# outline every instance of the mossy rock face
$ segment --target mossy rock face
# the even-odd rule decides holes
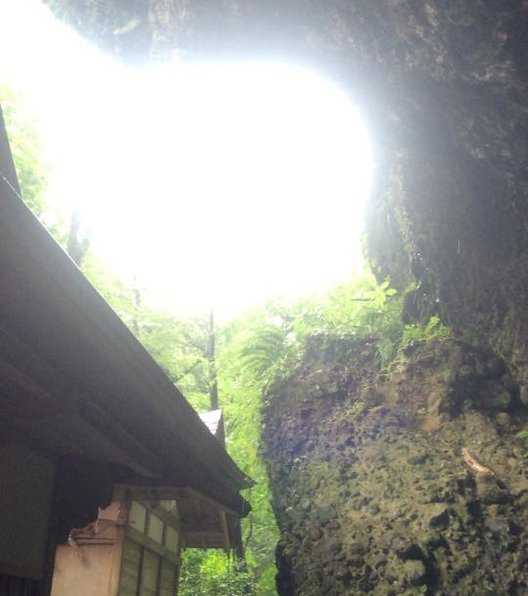
[[[268,391],[264,443],[282,539],[277,551],[279,593],[283,595],[360,594],[390,595],[409,594],[523,594],[528,581],[528,471],[524,443],[513,436],[527,421],[527,413],[502,361],[455,339],[416,344],[402,354],[387,376],[378,380],[375,340],[345,344],[340,352],[338,342],[332,342],[333,359],[325,358],[324,346],[311,351],[295,377],[277,383]],[[360,400],[374,392],[378,399],[370,404]]]

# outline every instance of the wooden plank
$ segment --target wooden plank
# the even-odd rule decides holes
[[[122,464],[144,476],[153,474],[151,462],[146,462],[148,469],[140,463],[146,460],[140,456],[133,457],[130,452],[120,448],[116,443],[113,436],[108,433],[103,434],[78,415],[58,415],[46,417],[42,419],[16,419],[10,421],[10,426],[28,441],[35,440],[42,445],[51,449],[60,445],[60,452],[83,455],[93,459]]]
[[[229,536],[229,531],[227,523],[226,515],[224,511],[221,511],[219,515],[220,515],[220,519],[224,540],[224,549],[226,553],[229,553],[231,549],[230,537]]]
[[[56,466],[41,454],[16,444],[9,444],[0,451],[0,566],[4,574],[21,576],[30,579],[42,579],[46,566],[46,546],[49,540],[48,531],[57,474]]]
[[[121,571],[119,585],[119,596],[137,596],[137,592],[139,583],[139,574],[141,559],[141,546],[127,538],[123,538],[123,555],[121,563]]]
[[[168,561],[163,558],[160,576],[160,585],[159,590],[160,596],[173,596],[176,594],[177,584],[177,575],[178,571],[177,567]]]
[[[12,329],[12,321],[6,320],[2,315],[2,308],[0,308],[0,361],[2,365],[2,376],[23,390],[27,395],[37,399],[49,409],[51,404],[58,411],[74,412],[78,410],[81,399],[81,395],[68,371],[54,363],[42,353],[37,351],[32,343],[24,340],[23,336]]]
[[[113,547],[111,569],[109,579],[108,592],[109,596],[118,596],[119,588],[119,582],[121,575],[121,568],[123,560],[124,536],[125,531],[123,526],[116,527],[116,534]]]
[[[162,486],[154,487],[117,484],[114,490],[114,500],[125,501],[129,499],[135,501],[149,503],[157,503],[164,500],[175,500],[177,503],[181,527],[182,519],[187,515],[190,520],[194,517],[203,522],[207,518],[215,521],[215,526],[219,523],[216,512],[224,511],[229,515],[238,518],[238,514],[231,509],[220,504],[209,497],[190,487],[174,487]],[[161,507],[155,507],[156,514],[169,524],[174,525]]]
[[[73,380],[68,380],[69,375],[35,352],[33,347],[26,344],[18,337],[13,337],[0,323],[0,370],[1,378],[14,384],[15,393],[18,386],[19,400],[9,400],[4,397],[0,401],[0,409],[11,408],[4,412],[4,418],[23,417],[19,424],[27,426],[21,430],[26,441],[32,437],[28,433],[32,425],[46,418],[51,422],[52,432],[39,432],[39,441],[44,447],[53,448],[53,438],[57,430],[58,446],[62,452],[66,445],[72,447],[66,452],[83,454],[82,446],[73,447],[82,435],[72,429],[79,418],[85,419],[87,432],[99,435],[99,439],[94,441],[91,452],[85,455],[100,458],[102,453],[97,453],[97,446],[106,444],[107,452],[105,456],[108,461],[116,461],[130,467],[143,476],[159,477],[161,473],[159,461],[122,427],[120,423],[99,408],[91,399],[82,405],[82,397]],[[110,441],[116,445],[109,450],[112,455],[108,456],[108,446]],[[66,441],[59,441],[60,434],[68,437]],[[28,371],[20,371],[21,362]]]
[[[78,551],[70,546],[59,546],[56,552],[55,565],[51,596],[116,596],[108,592],[112,570],[113,558],[113,545],[88,545],[82,547],[83,560],[79,556]]]
[[[158,583],[160,560],[160,556],[151,550],[145,549],[143,556],[143,562],[141,572],[139,596],[157,596],[158,588]]]
[[[125,534],[126,538],[143,547],[154,552],[162,557],[167,559],[178,566],[180,558],[164,546],[159,544],[151,539],[147,536],[138,532],[128,526],[125,530]]]
[[[225,543],[223,532],[198,531],[200,532],[190,532],[185,534],[185,548],[199,548],[203,549],[210,548],[217,548],[224,549]]]
[[[185,487],[177,491],[178,501],[182,500],[187,497],[188,498],[195,499],[203,502],[208,504],[212,507],[216,509],[222,508],[221,509],[238,517],[239,515],[236,511],[228,507],[213,499],[207,495],[202,493],[198,490],[192,487]]]

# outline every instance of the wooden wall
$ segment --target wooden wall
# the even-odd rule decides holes
[[[49,521],[55,482],[55,469],[51,461],[20,445],[10,444],[0,450],[0,573],[39,581],[44,577],[47,563],[46,556],[48,543]]]

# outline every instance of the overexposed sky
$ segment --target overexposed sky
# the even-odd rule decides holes
[[[275,295],[294,297],[345,282],[360,259],[359,239],[363,228],[362,215],[372,172],[370,149],[366,131],[354,107],[339,87],[304,68],[279,62],[181,63],[141,69],[120,65],[57,22],[38,0],[0,0],[0,77],[19,88],[36,105],[53,174],[48,198],[68,210],[79,209],[84,225],[91,230],[93,249],[128,281],[135,276],[153,300],[177,312],[198,312],[212,305],[225,316]]]

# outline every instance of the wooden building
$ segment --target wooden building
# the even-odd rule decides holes
[[[105,547],[115,560],[108,575],[98,575],[109,589],[92,594],[119,594],[121,573],[133,557],[157,562],[143,567],[146,575],[135,579],[140,594],[164,594],[176,582],[181,545],[212,546],[240,550],[239,520],[249,509],[239,492],[251,484],[177,389],[19,198],[19,190],[3,122],[0,115],[0,596],[47,596],[51,591],[56,546],[63,545],[64,558],[57,557],[61,577],[55,580],[55,591],[66,578],[67,558],[81,563],[89,549]],[[147,569],[155,569],[156,580],[149,579]],[[82,578],[82,586],[98,580]],[[144,514],[145,525],[136,525]],[[78,588],[68,594],[84,594]]]

